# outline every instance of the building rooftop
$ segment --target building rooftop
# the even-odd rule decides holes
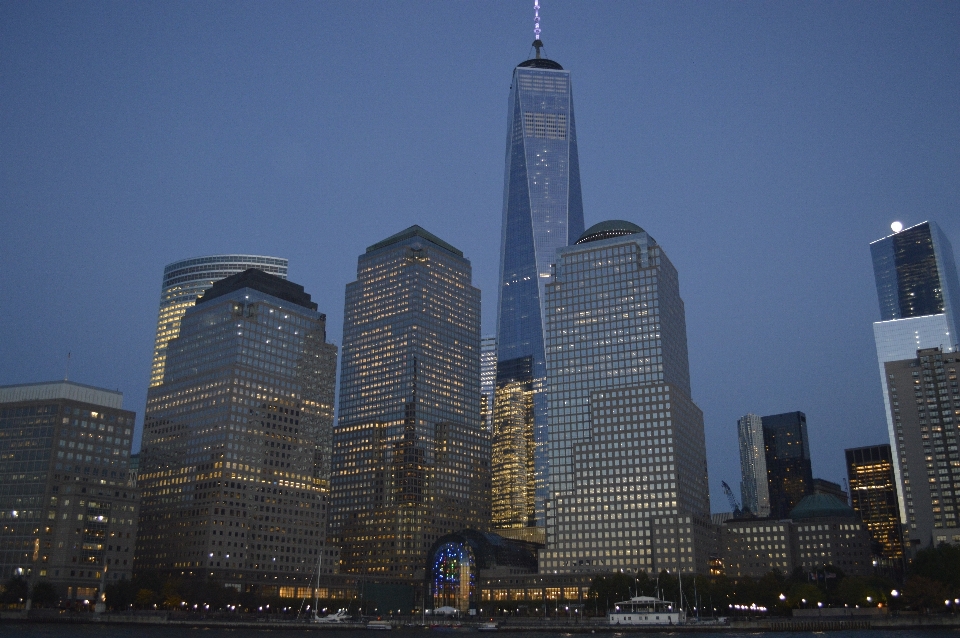
[[[530,68],[556,70],[563,70],[563,67],[555,61],[544,58],[532,58],[524,61],[517,65],[520,68]]]
[[[59,400],[65,399],[109,408],[122,409],[123,394],[120,392],[63,380],[37,383],[0,386],[0,403],[8,403],[32,401]]]
[[[249,288],[314,311],[318,310],[317,304],[311,301],[311,296],[305,292],[302,286],[255,268],[250,268],[242,272],[230,276],[216,282],[196,301],[198,305],[239,290]]]
[[[578,244],[607,239],[619,236],[623,236],[645,232],[642,228],[631,222],[623,220],[610,220],[598,223],[585,230],[576,243]]]
[[[857,516],[856,512],[850,507],[835,497],[827,494],[812,494],[803,498],[800,502],[789,514],[789,519],[798,520],[834,517],[853,518]]]
[[[427,231],[418,225],[414,225],[402,231],[370,246],[365,251],[369,253],[414,237],[419,237],[428,241],[460,257],[464,256],[461,251]]]

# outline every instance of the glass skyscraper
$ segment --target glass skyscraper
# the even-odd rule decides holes
[[[514,71],[509,100],[502,227],[497,340],[498,356],[494,414],[494,525],[501,529],[521,529],[528,526],[543,526],[549,467],[546,448],[548,437],[546,403],[543,391],[545,364],[543,335],[545,287],[556,259],[556,250],[572,243],[583,233],[583,213],[570,72],[554,61],[540,57],[541,42],[536,41],[537,57],[520,63]]]
[[[883,397],[894,464],[901,521],[905,526],[908,522],[907,501],[901,472],[902,434],[897,417],[899,410],[891,404],[885,365],[889,362],[915,359],[918,350],[929,348],[954,349],[960,342],[960,285],[952,247],[946,236],[935,222],[928,221],[902,230],[870,244],[879,303],[881,320],[873,324]]]
[[[211,577],[238,589],[288,597],[292,586],[310,587],[317,569],[330,573],[337,569],[337,551],[325,544],[337,347],[326,342],[325,317],[301,286],[252,268],[216,282],[183,317],[178,337],[170,341],[164,382],[149,389],[138,478],[142,496],[136,558],[138,571]]]
[[[550,496],[547,504],[546,549],[540,552],[540,572],[661,571],[706,572],[711,535],[703,414],[691,399],[684,304],[680,296],[678,274],[660,246],[642,228],[626,221],[609,221],[590,227],[575,245],[559,249],[555,275],[546,290],[546,359],[550,428]]]
[[[738,420],[738,436],[740,452],[741,470],[741,495],[743,508],[761,518],[765,518],[770,515],[770,499],[768,483],[762,420],[760,416],[748,413]]]
[[[804,497],[814,492],[811,461],[808,438],[806,417],[803,412],[796,411],[761,417],[762,423],[769,494],[770,516],[779,519],[788,518],[791,512]]]
[[[428,549],[441,535],[466,528],[485,529],[490,522],[490,435],[481,423],[480,372],[480,291],[471,284],[472,268],[463,253],[420,227],[413,226],[369,247],[358,260],[357,279],[346,286],[338,421],[334,433],[331,535],[341,547],[342,571],[407,581],[424,576]]]
[[[265,256],[247,255],[215,255],[182,260],[168,264],[164,270],[155,346],[151,370],[150,387],[162,384],[165,365],[167,343],[178,335],[181,319],[189,307],[193,306],[198,298],[217,281],[250,268],[256,268],[285,279],[287,275],[288,263],[286,259]]]

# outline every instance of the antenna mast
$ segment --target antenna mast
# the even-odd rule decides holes
[[[536,59],[541,59],[541,49],[543,46],[540,36],[541,32],[539,10],[540,9],[539,0],[534,0],[534,8],[535,12],[534,21],[534,30],[535,38],[533,45],[536,50]]]

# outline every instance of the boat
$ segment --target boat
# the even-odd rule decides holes
[[[345,622],[351,618],[346,612],[346,609],[340,609],[335,613],[320,617],[315,611],[312,619],[310,620],[314,623],[319,623],[323,624],[328,623],[332,624]]]
[[[686,620],[686,615],[684,611],[676,608],[673,602],[646,596],[638,596],[625,601],[615,603],[615,610],[608,614],[609,625],[676,625],[683,624]]]
[[[392,626],[389,621],[379,620],[371,620],[366,625],[366,629],[373,630],[392,630]]]
[[[478,631],[499,631],[498,623],[491,621],[489,622],[484,622],[478,626]]]

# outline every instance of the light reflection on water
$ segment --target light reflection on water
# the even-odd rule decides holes
[[[230,629],[218,628],[140,626],[130,625],[119,626],[33,623],[13,623],[0,621],[0,636],[23,638],[285,638],[358,638],[369,635],[362,629],[327,629],[241,628]],[[751,638],[765,632],[746,632],[732,631],[691,633],[674,631],[653,632],[647,630],[640,632],[599,632],[595,634],[552,631],[499,632],[517,638],[557,638],[564,637],[579,638],[588,635],[611,638],[639,638],[653,636],[688,636],[692,638]],[[779,638],[808,638],[813,634],[823,635],[829,638],[960,638],[960,630],[948,629],[930,629],[926,630],[850,630],[826,632],[777,632],[770,635]],[[432,634],[451,638],[451,634],[480,635],[474,628],[444,630],[412,629],[394,630],[390,635],[394,636],[427,638]]]

